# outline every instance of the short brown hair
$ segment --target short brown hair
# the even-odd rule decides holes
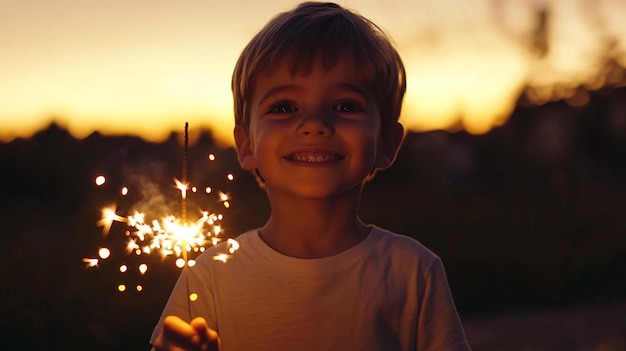
[[[324,68],[331,69],[342,55],[351,55],[359,77],[370,86],[380,109],[381,123],[381,131],[385,131],[399,118],[403,99],[406,89],[406,79],[404,66],[400,57],[386,34],[375,24],[366,18],[334,3],[305,2],[299,5],[293,10],[281,13],[272,19],[249,43],[242,52],[236,64],[232,79],[232,89],[234,102],[235,124],[248,131],[250,124],[248,106],[255,80],[260,73],[270,73],[281,64],[289,64],[292,74],[309,73],[319,57]]]

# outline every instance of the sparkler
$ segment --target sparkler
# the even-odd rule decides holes
[[[125,223],[127,229],[125,233],[127,238],[126,251],[137,256],[146,255],[156,252],[160,254],[164,260],[171,256],[175,257],[176,266],[183,269],[183,274],[186,281],[187,294],[191,302],[198,300],[198,293],[189,291],[188,276],[188,267],[195,265],[195,261],[189,255],[193,253],[198,254],[205,251],[206,247],[214,245],[223,240],[221,236],[222,232],[221,223],[224,216],[220,213],[201,210],[199,218],[193,221],[188,220],[187,198],[189,192],[198,193],[197,187],[190,187],[188,180],[188,122],[185,126],[184,154],[181,180],[174,178],[175,187],[180,191],[181,201],[180,218],[173,215],[167,215],[159,219],[149,220],[144,212],[136,210],[130,215],[126,216],[119,215],[115,205],[109,206],[102,209],[102,217],[96,224],[102,227],[103,237],[108,236],[115,222]],[[89,267],[97,267],[101,261],[111,257],[111,250],[106,247],[100,247],[98,251],[98,258],[84,258],[83,262]],[[226,262],[239,246],[238,242],[232,239],[227,239],[228,252],[216,255],[212,259]],[[230,205],[228,195],[220,191],[217,195],[223,208],[228,209]],[[96,185],[101,186],[106,183],[106,178],[101,175],[95,178]],[[147,264],[142,263],[137,267],[140,274],[144,275],[148,270]],[[128,266],[123,263],[118,269],[122,273],[128,272]],[[126,196],[129,192],[128,187],[122,187],[121,195]],[[126,289],[126,285],[118,284],[118,290],[123,293]],[[213,193],[211,187],[206,187],[204,191],[207,194]],[[234,177],[230,173],[226,175],[227,181],[232,181]],[[141,284],[136,286],[137,291],[143,291]],[[214,162],[215,156],[211,153],[209,160]],[[189,304],[189,316],[191,320],[191,304]]]

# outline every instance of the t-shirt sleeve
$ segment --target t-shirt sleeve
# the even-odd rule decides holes
[[[447,280],[444,268],[440,259],[436,259],[432,264],[423,286],[420,296],[421,296],[420,306],[418,320],[417,341],[416,350],[421,351],[469,351],[471,350],[466,340],[463,328],[454,303]]]

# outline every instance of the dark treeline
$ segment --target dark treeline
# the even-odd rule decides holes
[[[563,99],[538,106],[525,103],[522,99],[506,124],[483,135],[438,131],[408,134],[396,164],[366,185],[361,211],[362,219],[416,238],[443,258],[457,303],[463,315],[626,298],[626,219],[623,208],[626,197],[626,88],[590,91],[588,103],[574,108]],[[150,334],[179,272],[170,261],[161,263],[159,257],[148,257],[152,271],[141,281],[145,290],[120,293],[115,290],[120,277],[115,266],[104,263],[97,269],[86,269],[81,258],[95,255],[97,247],[107,241],[123,241],[122,230],[115,226],[105,239],[96,225],[102,207],[117,200],[121,211],[158,193],[175,205],[179,193],[173,187],[172,177],[180,178],[184,155],[179,132],[163,143],[149,143],[131,136],[105,137],[96,133],[82,140],[75,140],[65,129],[53,124],[33,137],[0,144],[0,249],[2,349],[41,350],[144,350]],[[232,236],[262,224],[268,213],[267,200],[251,175],[240,170],[233,149],[217,147],[208,131],[188,149],[189,182],[222,190],[230,194],[232,207],[224,210],[224,234]],[[98,188],[93,182],[97,174],[107,175],[107,184]],[[120,201],[119,189],[127,184],[132,192]],[[190,209],[206,206],[201,199],[190,202]],[[234,181],[225,180],[230,171],[236,176]],[[216,161],[208,161],[208,154],[215,154]]]

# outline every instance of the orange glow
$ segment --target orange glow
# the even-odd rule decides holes
[[[278,0],[267,3],[248,0],[217,5],[210,1],[194,1],[181,6],[175,2],[139,0],[119,4],[105,1],[91,2],[72,0],[7,1],[0,6],[0,40],[3,44],[0,77],[0,141],[10,141],[17,137],[28,137],[55,121],[79,139],[98,131],[104,135],[137,134],[149,141],[162,142],[186,120],[197,130],[211,129],[218,142],[232,146],[233,115],[230,80],[233,67],[241,50],[261,26],[277,13],[298,4],[300,0]],[[499,24],[495,19],[493,1],[460,2],[452,0],[381,3],[371,0],[356,2],[338,1],[369,18],[386,30],[394,40],[407,68],[408,86],[402,120],[409,130],[447,129],[460,126],[475,134],[484,133],[494,126],[504,123],[521,88],[528,81],[550,86],[560,83],[582,83],[597,70],[604,38],[615,38],[621,48],[626,40],[626,3],[620,0],[605,0],[593,5],[602,21],[601,28],[593,27],[581,1],[547,1],[552,12],[550,51],[541,66],[524,45],[524,40],[508,34],[507,29],[520,37],[533,31],[533,10],[539,1],[505,1],[501,6],[508,15]],[[575,107],[584,103],[585,96],[574,96],[569,102]],[[145,13],[148,8],[150,15],[137,17],[135,13]],[[620,61],[626,64],[626,54],[621,54]]]

